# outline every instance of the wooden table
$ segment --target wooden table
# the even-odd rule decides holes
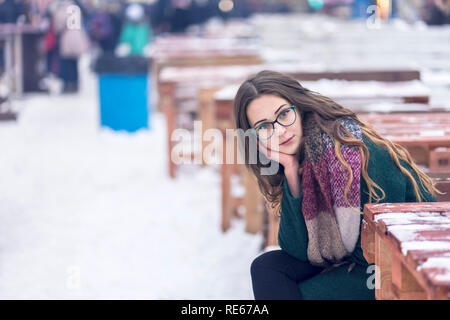
[[[195,115],[188,123],[192,124],[193,120],[198,119],[202,121],[202,136],[209,129],[218,127],[216,121],[216,117],[213,102],[213,96],[215,92],[228,84],[243,81],[247,76],[260,70],[260,66],[256,65],[222,66],[218,65],[216,66],[194,67],[169,67],[162,70],[160,75],[159,96],[159,103],[165,115],[167,123],[168,151],[168,160],[169,176],[174,179],[176,175],[176,164],[171,160],[171,156],[174,144],[171,138],[172,134],[175,129],[180,127],[179,116],[184,113],[194,113]],[[195,149],[190,157],[195,157]],[[202,156],[202,164],[206,164]],[[202,149],[205,147],[202,142]]]
[[[22,25],[12,24],[0,24],[0,37],[5,40],[5,45],[4,49],[5,55],[5,71],[8,81],[8,85],[13,95],[20,96],[25,92],[40,92],[39,82],[43,77],[37,73],[38,68],[37,65],[40,55],[38,51],[38,46],[44,34],[44,30],[40,27],[34,26],[28,24]]]
[[[390,140],[407,148],[416,162],[429,168],[430,172],[443,172],[450,171],[450,112],[430,112],[428,113],[386,114],[363,114],[359,115],[360,119],[370,124],[379,133]]]
[[[367,204],[364,208],[364,217],[361,230],[361,243],[365,258],[370,263],[375,263],[376,267],[375,281],[376,299],[450,299],[450,202],[436,202],[434,203],[403,203]]]
[[[367,80],[371,78],[362,78],[366,81],[345,80],[331,79],[326,78],[315,81],[305,81],[299,76],[296,77],[300,82],[302,86],[332,99],[336,102],[350,109],[363,108],[368,105],[376,103],[387,103],[391,104],[395,103],[399,104],[404,103],[428,104],[429,100],[430,89],[424,83],[417,79],[406,81],[393,81],[388,72],[386,78],[392,81],[381,81],[382,77],[376,77],[375,80]],[[365,75],[370,75],[370,72]]]
[[[234,65],[248,65],[261,64],[263,61],[256,46],[251,41],[232,38],[219,38],[215,37],[209,38],[203,38],[186,35],[172,35],[174,36],[161,37],[157,38],[153,45],[154,51],[151,57],[153,72],[155,76],[156,87],[159,92],[160,88],[160,76],[162,71],[168,67],[198,67]],[[161,110],[159,104],[158,109]]]

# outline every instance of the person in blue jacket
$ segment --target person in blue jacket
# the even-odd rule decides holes
[[[256,177],[261,191],[266,200],[280,217],[278,241],[281,250],[274,250],[263,253],[254,260],[250,269],[255,299],[374,299],[374,266],[367,263],[361,248],[361,225],[363,208],[366,203],[436,201],[435,195],[438,191],[430,178],[419,169],[405,148],[392,142],[379,134],[368,124],[358,119],[354,112],[315,92],[310,91],[288,75],[268,70],[261,72],[242,83],[236,95],[234,103],[234,115],[236,128],[248,133],[249,138],[241,137],[240,142],[246,158],[245,165]],[[258,150],[256,161],[251,161],[251,150]]]

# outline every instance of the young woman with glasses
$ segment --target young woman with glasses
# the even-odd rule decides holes
[[[253,164],[246,161],[246,166],[257,178],[259,187],[266,200],[280,217],[278,240],[281,250],[274,250],[263,253],[254,260],[250,268],[255,299],[374,299],[374,268],[368,264],[362,253],[360,231],[364,204],[374,202],[435,202],[436,189],[432,180],[419,169],[406,149],[381,136],[369,125],[359,120],[355,113],[330,99],[305,88],[297,81],[289,76],[274,71],[263,71],[241,83],[234,102],[234,115],[237,127],[256,136],[258,154],[257,163]],[[262,169],[271,165],[271,160],[280,164],[275,174],[262,174]],[[249,155],[251,139],[241,138],[240,143],[244,147],[245,155]]]

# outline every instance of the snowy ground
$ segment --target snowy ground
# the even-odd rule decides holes
[[[83,72],[81,94],[63,96],[33,95],[16,102],[21,109],[19,122],[15,123],[0,123],[0,166],[2,174],[0,181],[0,299],[253,299],[249,270],[251,262],[259,253],[262,236],[245,233],[243,221],[234,220],[231,230],[224,234],[220,231],[220,178],[213,168],[183,168],[176,180],[169,180],[167,173],[165,123],[162,114],[154,114],[151,118],[151,130],[133,134],[121,133],[99,128],[96,77],[88,72]]]

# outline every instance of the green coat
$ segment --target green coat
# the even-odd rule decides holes
[[[152,42],[152,37],[153,37],[151,28],[148,24],[144,23],[134,24],[136,23],[126,23],[123,28],[120,35],[119,44],[128,44],[130,47],[130,55],[144,55],[144,49],[148,44]]]
[[[374,272],[373,267],[368,269],[369,265],[363,255],[361,244],[361,233],[354,251],[344,259],[352,263],[356,263],[353,269],[348,273],[349,264],[345,264],[323,274],[319,274],[299,283],[299,289],[304,299],[324,300],[337,299],[343,299],[347,300],[360,299],[366,300],[375,298],[375,290],[368,288],[367,283],[373,284]],[[387,150],[383,147],[379,146],[363,135],[363,140],[369,152],[368,176],[385,191],[385,198],[379,203],[417,202],[412,184],[395,164]],[[293,198],[285,176],[284,181],[284,188],[281,205],[282,209],[278,234],[278,241],[282,250],[302,261],[308,261],[307,255],[308,235],[306,225],[302,213],[301,176],[300,180],[300,194],[298,198]],[[361,209],[368,201],[368,187],[361,175]],[[406,162],[400,160],[401,164],[411,172],[422,190],[424,190],[417,176]],[[437,200],[427,191],[424,202],[434,202]],[[375,189],[379,195],[379,190]]]

